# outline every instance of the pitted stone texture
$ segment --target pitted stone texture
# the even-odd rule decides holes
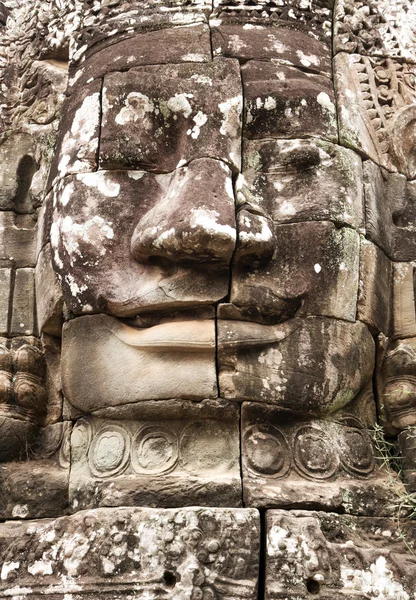
[[[316,73],[331,77],[331,52],[328,44],[314,38],[299,30],[279,27],[259,25],[252,27],[245,25],[238,25],[228,24],[225,20],[224,24],[212,21],[212,40],[214,57],[222,56],[236,58],[246,61],[253,60],[266,60],[270,59],[279,60],[284,64],[302,68],[312,73]]]
[[[401,466],[402,470],[403,478],[406,484],[407,489],[412,493],[416,492],[416,427],[407,427],[404,431],[399,434],[398,439],[401,457],[403,457]]]
[[[62,375],[64,396],[74,406],[87,414],[102,408],[147,400],[157,400],[175,398],[198,400],[217,397],[215,361],[215,325],[214,320],[173,322],[140,329],[127,326],[117,319],[106,315],[96,315],[77,318],[65,324],[63,332],[62,363]]]
[[[380,168],[371,161],[365,161],[363,169],[364,175],[364,191],[366,211],[366,228],[369,239],[378,245],[394,261],[410,261],[416,259],[416,211],[415,207],[416,191],[416,182],[409,181],[402,175],[388,172]]]
[[[297,68],[287,66],[276,61],[259,61],[251,60],[242,66],[242,76],[244,88],[244,136],[251,139],[276,138],[316,137],[336,142],[338,137],[333,84],[327,77],[305,72]]]
[[[198,403],[171,401],[161,401],[152,406],[144,405],[142,410],[136,408],[137,413],[142,413],[138,419],[129,421],[91,418],[84,418],[77,421],[72,435],[71,452],[70,502],[73,510],[103,506],[146,506],[169,507],[197,505],[202,506],[242,506],[239,441],[239,407],[225,402],[206,402]]]
[[[392,338],[409,338],[416,337],[416,314],[415,295],[414,272],[416,264],[412,262],[407,263],[393,263],[393,309]]]
[[[35,266],[36,260],[35,252],[36,234],[36,222],[32,215],[17,215],[13,212],[9,211],[0,211],[0,260],[3,266],[14,266],[18,268]]]
[[[49,179],[50,186],[56,178],[61,178],[69,174],[93,171],[97,169],[97,157],[99,142],[101,110],[101,80],[96,80],[83,87],[79,86],[75,92],[65,100],[62,109],[62,118],[60,124],[60,137],[57,143],[58,152],[51,168]]]
[[[406,0],[399,0],[393,3],[388,0],[337,0],[334,15],[334,44],[335,52],[357,52],[361,55],[400,58],[415,62],[416,58],[416,47],[414,42],[416,27],[416,13],[414,5]]]
[[[35,311],[35,292],[34,269],[30,268],[16,269],[13,296],[13,304],[10,329],[10,335],[14,336],[31,335],[36,335],[37,329]]]
[[[285,224],[278,224],[261,231],[258,235],[252,224],[256,217],[251,215],[248,209],[239,213],[239,238],[232,271],[232,280],[230,300],[241,312],[242,316],[259,322],[276,323],[294,316],[325,316],[354,321],[356,317],[358,286],[359,256],[359,234],[352,229],[347,227],[337,228],[332,222],[309,222]],[[274,253],[268,261],[262,261],[263,256],[256,256],[256,248],[252,249],[252,243],[246,248],[240,241],[244,242],[254,235],[268,236],[270,245],[274,245]]]
[[[219,377],[220,395],[228,399],[234,398],[272,404],[295,413],[313,416],[327,415],[346,406],[366,387],[372,376],[374,364],[374,342],[366,326],[358,322],[351,323],[330,319],[314,317],[306,319],[293,319],[279,325],[262,325],[237,321],[218,321],[219,349]]]
[[[5,428],[9,431],[12,439],[16,438],[18,445],[18,455],[13,452],[9,455],[9,446],[15,446],[4,433],[0,439],[0,452],[1,460],[25,456],[27,451],[24,433],[21,437],[17,432],[19,428],[23,431],[31,429],[25,423],[32,423],[43,426],[47,408],[47,396],[45,386],[45,359],[38,339],[30,337],[16,337],[9,340],[1,339],[0,350],[0,395],[1,399],[0,410],[1,416],[6,418]],[[23,422],[22,426],[16,422],[16,432],[13,432],[13,423],[6,419],[10,419]]]
[[[360,262],[359,291],[357,307],[357,319],[367,324],[372,332],[376,334],[382,332],[386,335],[390,333],[392,325],[393,270],[397,265],[393,265],[384,253],[376,245],[361,237],[360,244]]]
[[[272,510],[267,512],[266,571],[265,599],[306,600],[314,595],[318,598],[336,600],[353,599],[362,600],[366,599],[409,600],[416,586],[416,570],[414,558],[415,521],[402,520],[399,529],[396,520],[385,518],[364,518],[318,512]]]
[[[392,341],[380,335],[377,356],[377,387],[380,419],[385,431],[388,436],[396,435],[407,428],[416,426],[416,338]]]
[[[17,593],[23,598],[39,599],[47,597],[62,600],[69,594],[76,594],[79,598],[97,596],[114,600],[121,597],[128,599],[152,597],[185,600],[192,598],[219,598],[226,600],[241,598],[252,600],[257,599],[258,558],[260,537],[258,512],[253,509],[227,509],[187,508],[166,510],[160,509],[121,508],[84,511],[67,518],[25,524],[19,523],[5,523],[0,526],[0,543],[2,558],[2,578],[0,596]]]
[[[220,18],[222,23],[232,23],[245,24],[247,30],[258,24],[264,25],[267,18],[267,24],[274,24],[281,28],[285,27],[302,31],[313,39],[319,39],[331,44],[333,0],[326,0],[310,3],[304,3],[297,0],[260,0],[247,2],[247,0],[213,0],[213,11],[210,17],[214,26]]]
[[[1,464],[0,509],[0,519],[28,519],[61,516],[67,513],[69,508],[68,490],[69,482],[71,423],[67,422],[51,424],[43,428],[33,428],[29,431],[27,427],[29,423],[15,420],[11,423],[12,419],[4,419],[1,428],[2,440],[4,435],[11,439],[9,425],[16,435],[20,435],[20,447],[24,446],[24,452],[19,461],[14,462],[9,449],[9,459]]]
[[[196,24],[191,27],[173,27],[159,30],[137,33],[132,39],[131,34],[127,39],[119,40],[112,40],[108,46],[101,48],[98,52],[91,50],[87,59],[76,68],[71,69],[68,85],[70,90],[75,90],[92,78],[97,79],[111,72],[129,69],[139,66],[161,64],[174,64],[184,62],[209,62],[211,58],[210,33],[207,24]]]
[[[245,141],[244,148],[243,178],[237,179],[237,205],[243,209],[259,209],[275,223],[283,223],[314,220],[327,220],[359,228],[364,226],[361,159],[353,151],[319,140],[299,140],[263,141]]]
[[[370,431],[365,429],[358,419],[346,415],[332,422],[324,420],[306,420],[289,415],[269,405],[254,403],[242,403],[242,457],[244,502],[246,506],[265,507],[286,507],[307,508],[313,505],[327,511],[331,510],[364,516],[393,515],[399,494],[405,491],[402,482],[385,468],[373,445]]]
[[[63,320],[62,309],[63,311],[63,303],[62,290],[59,284],[57,276],[53,268],[51,260],[51,248],[49,243],[42,250],[39,255],[35,271],[36,307],[38,329],[41,334],[43,332],[60,337],[61,335]]]
[[[119,168],[142,169],[147,171],[168,172],[196,158],[209,157],[221,160],[239,169],[241,157],[241,133],[242,87],[238,62],[233,60],[218,60],[204,64],[199,63],[138,67],[124,73],[109,74],[104,78],[103,95],[103,111],[100,147],[100,167],[114,169]]]
[[[74,313],[89,312],[108,312],[120,316],[134,315],[149,308],[153,310],[204,305],[217,301],[228,293],[228,265],[235,243],[235,212],[231,172],[222,162],[202,158],[169,174],[155,175],[137,171],[109,171],[78,175],[67,180],[56,190],[54,218],[51,229],[52,256],[54,267],[61,278],[65,303]],[[133,259],[132,248],[139,261]]]
[[[353,54],[339,53],[334,60],[334,70],[336,94],[339,117],[340,143],[357,151],[390,171],[398,171],[409,177],[414,177],[416,172],[413,142],[413,133],[415,118],[415,88],[413,83],[415,75],[415,66],[390,59],[375,59]]]

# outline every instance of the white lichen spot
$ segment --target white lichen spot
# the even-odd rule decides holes
[[[275,98],[271,97],[273,96],[269,96],[265,99],[264,104],[264,108],[267,110],[271,110],[275,109],[277,105],[276,102]]]
[[[188,118],[192,112],[192,108],[189,102],[188,98],[193,98],[193,94],[185,93],[177,93],[167,101],[167,105],[170,110],[175,113],[182,113],[185,118]]]
[[[318,263],[317,262],[314,266],[314,270],[318,275],[321,272],[322,268],[320,264]]]
[[[199,74],[195,74],[191,76],[191,79],[194,80],[199,83],[205,85],[212,86],[212,79],[211,77]]]
[[[336,114],[335,113],[335,106],[331,100],[328,94],[324,92],[320,92],[317,97],[317,102],[325,109],[329,112]]]
[[[320,62],[319,57],[315,55],[307,55],[302,51],[297,49],[296,53],[299,58],[302,65],[306,67],[315,66],[319,66]]]
[[[64,189],[61,195],[60,196],[59,200],[62,205],[62,206],[66,206],[70,200],[71,197],[75,190],[74,183],[70,182]]]
[[[187,131],[187,135],[190,135],[193,139],[197,139],[199,137],[200,131],[202,126],[207,122],[208,118],[202,111],[198,111],[198,112],[193,118],[194,123],[195,121],[195,125]]]
[[[182,60],[186,62],[204,62],[205,58],[206,57],[202,54],[194,53],[189,53],[182,56]]]
[[[214,234],[218,233],[227,235],[234,240],[236,239],[236,229],[228,225],[219,224],[217,220],[220,215],[217,211],[211,209],[201,208],[191,208],[190,226],[193,228],[202,227],[207,233]]]
[[[135,180],[139,180],[147,173],[144,171],[128,171],[127,173],[129,178]]]
[[[121,108],[121,109],[115,118],[115,122],[120,125],[126,125],[127,123],[139,121],[143,120],[147,114],[155,112],[155,106],[152,100],[147,96],[139,92],[130,92],[124,102],[125,106]]]
[[[14,518],[26,518],[29,514],[29,508],[27,504],[21,505],[22,504],[17,504],[13,507],[12,512],[13,519]]]
[[[218,105],[220,110],[223,115],[223,118],[220,130],[221,135],[232,137],[237,137],[241,123],[241,116],[243,101],[242,96],[238,95]]]
[[[377,598],[377,600],[410,600],[410,596],[404,589],[402,585],[399,581],[394,580],[393,573],[387,566],[387,562],[385,556],[380,556],[375,563],[372,563],[368,569],[352,569],[341,565],[341,578],[345,590],[353,590],[372,597]]]
[[[70,289],[71,294],[73,297],[77,297],[80,294],[88,289],[86,285],[82,284],[84,285],[79,286],[72,275],[71,274],[67,274],[66,276],[65,274],[65,279]]]
[[[52,561],[48,560],[37,560],[27,568],[28,572],[33,575],[51,575],[53,572]]]
[[[9,573],[19,568],[20,564],[19,562],[9,561],[11,562],[7,562],[3,563],[1,573],[1,579],[3,580],[7,580],[8,576]]]
[[[95,188],[102,194],[107,197],[118,197],[120,190],[120,184],[116,182],[111,179],[111,174],[104,172],[95,172],[91,173],[81,174],[77,175],[77,179],[82,182],[86,186]]]
[[[237,35],[233,35],[229,36],[229,42],[232,52],[237,53],[247,46],[247,44]]]
[[[285,216],[292,216],[296,214],[296,210],[293,204],[289,201],[285,200],[280,207],[279,210],[280,213]]]

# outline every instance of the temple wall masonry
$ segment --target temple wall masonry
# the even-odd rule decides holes
[[[163,600],[416,600],[416,2],[408,0],[0,0],[0,597],[15,600]]]

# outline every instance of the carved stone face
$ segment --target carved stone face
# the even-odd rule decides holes
[[[56,175],[49,202],[52,207],[51,245],[54,266],[61,279],[65,303],[74,314],[105,313],[109,315],[84,318],[65,325],[63,365],[65,393],[72,404],[87,412],[144,400],[176,398],[198,400],[220,396],[230,399],[268,402],[297,413],[320,416],[339,410],[357,397],[371,376],[373,365],[373,341],[366,327],[356,321],[359,254],[359,228],[363,226],[362,162],[354,152],[336,145],[337,131],[327,43],[284,30],[232,25],[214,37],[215,60],[207,61],[202,37],[200,58],[194,63],[172,43],[172,59],[161,65],[143,65],[138,52],[128,53],[124,41],[111,48],[117,64],[114,70],[106,62],[106,49],[91,56],[77,74],[64,116],[59,152],[51,174]],[[83,376],[82,363],[88,359],[90,376]],[[307,42],[309,55],[299,49]],[[165,364],[167,378],[159,381]],[[196,31],[189,31],[190,44]]]

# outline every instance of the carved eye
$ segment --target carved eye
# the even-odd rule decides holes
[[[408,73],[405,73],[404,76],[404,80],[407,86],[413,89],[414,90],[416,90],[416,75],[412,72]]]

